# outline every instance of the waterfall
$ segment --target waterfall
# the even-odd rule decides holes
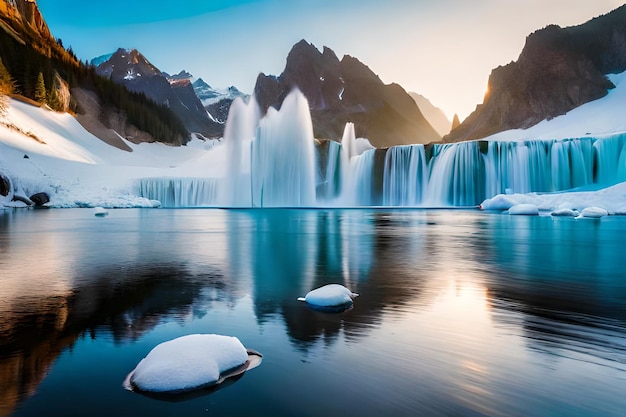
[[[602,185],[610,185],[618,181],[626,181],[626,133],[598,139],[593,145],[595,155],[596,169],[595,182]]]
[[[354,123],[346,123],[340,143],[330,140],[314,141],[312,122],[306,98],[296,89],[285,98],[280,110],[270,108],[264,117],[260,118],[258,105],[253,97],[246,104],[241,98],[234,101],[230,110],[221,151],[227,165],[221,178],[146,178],[138,183],[138,195],[160,201],[164,207],[192,207],[203,206],[258,207],[371,206],[476,206],[486,199],[504,193],[554,192],[578,188],[605,187],[626,180],[626,132],[598,138],[589,136],[580,138],[514,141],[475,141],[445,144],[392,146],[388,149],[374,149],[366,139],[356,137]]]
[[[383,205],[388,206],[411,206],[418,205],[422,202],[422,198],[427,182],[427,168],[424,147],[423,145],[406,145],[404,146],[396,146],[389,149],[385,157],[383,184]]]
[[[138,180],[136,187],[136,192],[138,196],[160,201],[162,207],[166,208],[189,207],[210,207],[218,205],[217,193],[218,180],[209,178],[164,178],[146,178]]]
[[[229,110],[228,121],[225,127],[224,138],[224,145],[226,149],[226,160],[228,164],[224,179],[220,182],[219,195],[220,204],[227,207],[251,207],[250,152],[250,146],[255,134],[255,130],[260,118],[260,113],[256,99],[252,96],[246,104],[241,97],[239,97],[233,101]]]
[[[344,199],[341,201],[347,203],[347,205],[364,206],[370,206],[374,204],[373,191],[373,174],[375,150],[368,150],[360,155],[355,156],[350,159],[348,166],[348,177],[349,181],[343,193]]]
[[[280,111],[270,108],[264,118],[259,123],[255,139],[252,144],[251,168],[250,166],[252,205],[256,207],[311,207],[316,205],[315,162],[316,164],[312,124],[307,100],[297,88],[285,98]]]
[[[452,144],[434,145],[430,163],[430,175],[424,204],[430,206],[475,206],[485,199],[485,165],[479,147],[479,142],[462,142]]]
[[[330,204],[337,199],[341,191],[341,170],[342,166],[341,161],[341,145],[333,140],[328,140],[324,146],[327,146],[325,155],[321,156],[318,150],[318,159],[321,165],[324,161],[326,164],[323,170],[320,166],[320,173],[317,188],[317,200],[326,204]]]

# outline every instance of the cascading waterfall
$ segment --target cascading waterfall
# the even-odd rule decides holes
[[[220,185],[219,198],[220,205],[228,207],[250,207],[252,201],[250,167],[250,147],[255,135],[255,129],[260,119],[260,111],[256,100],[252,96],[247,104],[239,97],[233,101],[229,110],[228,121],[225,128],[224,137],[224,145],[226,149],[226,157],[228,164],[225,176]]]
[[[218,180],[210,178],[145,178],[138,181],[137,186],[137,195],[145,197],[154,200],[158,200],[163,208],[192,207],[210,207],[215,206],[217,199]]]
[[[327,150],[325,159],[326,165],[324,171],[320,172],[316,194],[317,200],[325,204],[331,204],[339,197],[341,190],[341,169],[342,165],[341,160],[341,145],[334,141],[330,140],[326,142]],[[323,158],[318,153],[318,159],[321,163]]]
[[[616,182],[626,181],[626,133],[599,139],[593,143],[595,157],[596,175],[595,182],[601,185],[610,185]]]
[[[406,145],[404,146],[396,146],[389,149],[385,157],[385,166],[383,182],[383,205],[390,206],[410,206],[419,205],[422,201],[424,191],[426,187],[427,173],[427,167],[425,153],[423,145]]]
[[[453,144],[434,145],[433,154],[430,161],[430,174],[424,202],[428,206],[471,206],[476,205],[485,198],[485,170],[484,161],[481,155],[478,142],[462,142]]]
[[[503,141],[477,141],[448,144],[394,146],[386,150],[373,149],[367,140],[356,138],[354,124],[347,123],[340,143],[333,141],[319,141],[316,153],[311,119],[307,101],[300,91],[295,90],[285,98],[280,111],[271,108],[261,120],[257,102],[252,97],[247,104],[240,99],[233,101],[226,126],[223,149],[227,165],[222,178],[147,178],[139,181],[137,187],[139,196],[161,201],[163,207],[198,207],[202,206],[257,207],[369,206],[379,204],[390,206],[476,206],[486,199],[502,193],[552,192],[582,187],[605,187],[626,180],[626,133],[605,136],[549,140]]]
[[[311,207],[316,205],[315,157],[313,129],[307,100],[299,90],[295,90],[285,98],[280,111],[270,108],[266,116],[260,121],[256,137],[252,144],[251,171],[251,194],[253,207]]]

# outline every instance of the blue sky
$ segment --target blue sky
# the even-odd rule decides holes
[[[185,69],[216,87],[236,86],[246,92],[251,92],[258,73],[281,74],[290,47],[302,38],[319,47],[328,46],[341,58],[345,53],[357,57],[388,83],[397,82],[407,90],[421,93],[451,116],[456,112],[464,118],[482,101],[490,71],[517,58],[529,33],[553,23],[566,26],[579,24],[622,5],[622,0],[472,0],[232,0],[224,1],[202,0],[38,0],[38,4],[54,35],[59,38],[83,60],[112,52],[120,47],[136,48],[161,70],[172,73]]]

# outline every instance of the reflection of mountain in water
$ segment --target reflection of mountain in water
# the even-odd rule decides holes
[[[360,343],[390,320],[429,320],[428,316],[445,315],[444,319],[455,320],[467,305],[447,316],[445,294],[473,287],[485,303],[469,304],[473,308],[485,307],[485,326],[491,329],[491,319],[514,330],[521,328],[530,348],[552,355],[584,354],[588,357],[622,361],[626,354],[621,336],[626,332],[626,287],[616,265],[620,258],[620,230],[611,230],[611,220],[552,223],[553,219],[532,219],[461,211],[327,210],[261,210],[195,211],[142,211],[138,219],[111,219],[80,235],[71,235],[63,225],[45,233],[10,236],[13,230],[51,224],[47,213],[35,213],[14,226],[0,214],[0,231],[10,238],[0,240],[0,264],[10,271],[0,290],[0,417],[13,411],[18,402],[34,392],[57,357],[85,334],[95,338],[111,335],[115,342],[139,339],[159,323],[203,317],[217,303],[233,304],[243,295],[252,294],[254,318],[261,327],[268,322],[284,322],[288,338],[296,349],[307,353],[320,344]],[[326,283],[340,283],[360,294],[352,310],[337,315],[314,312],[295,299]],[[54,259],[70,259],[71,266],[52,264],[31,271],[29,292],[23,289],[21,280],[10,277],[22,269],[18,259],[45,252],[54,253]],[[414,328],[431,331],[422,321]],[[23,240],[36,236],[22,251]],[[67,212],[56,212],[55,222]],[[41,288],[48,278],[52,287]],[[115,236],[117,245],[106,245]]]
[[[58,356],[67,348],[71,348],[81,335],[88,334],[94,339],[103,334],[110,334],[115,341],[135,340],[158,324],[168,320],[182,319],[190,314],[202,315],[212,302],[214,294],[208,289],[217,289],[218,298],[228,297],[228,285],[217,271],[200,275],[187,272],[183,265],[139,265],[125,268],[123,280],[111,280],[111,276],[119,276],[119,267],[113,267],[109,270],[102,270],[92,277],[89,284],[76,288],[64,296],[57,295],[46,298],[30,298],[26,296],[14,301],[9,311],[3,311],[0,321],[0,416],[9,415],[21,400],[33,394]]]

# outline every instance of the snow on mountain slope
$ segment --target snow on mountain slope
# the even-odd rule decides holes
[[[71,115],[54,112],[11,99],[7,113],[0,117],[0,174],[8,177],[12,184],[13,192],[6,197],[0,196],[0,206],[24,206],[22,202],[11,202],[12,195],[29,196],[38,192],[47,192],[51,199],[50,205],[54,207],[95,206],[120,207],[152,207],[156,203],[133,195],[133,185],[136,179],[144,177],[209,176],[219,176],[222,164],[218,161],[223,160],[218,149],[210,153],[206,151],[212,144],[198,140],[192,141],[188,146],[174,147],[159,143],[127,144],[133,151],[128,152],[106,144],[86,131]]]
[[[531,139],[548,139],[569,138],[591,136],[600,136],[620,132],[626,132],[626,71],[619,74],[609,74],[608,77],[615,86],[606,96],[578,107],[561,116],[556,117],[550,120],[545,120],[527,129],[517,129],[501,132],[484,138],[485,140],[502,141],[517,141]]]

